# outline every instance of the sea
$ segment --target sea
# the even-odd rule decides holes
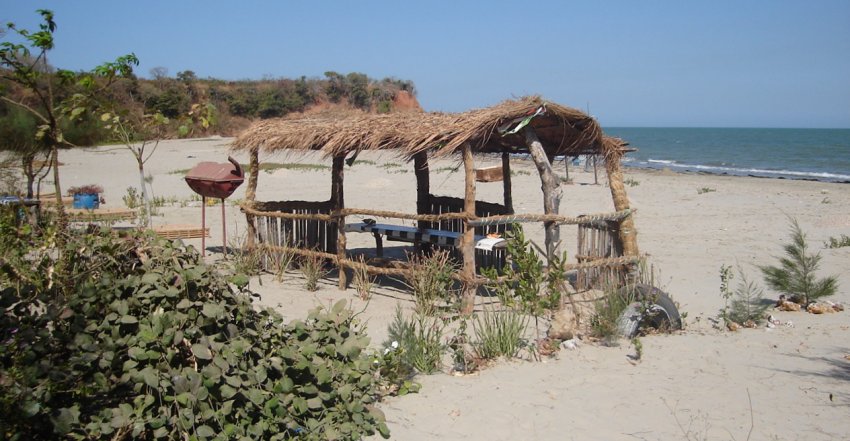
[[[745,128],[649,128],[605,127],[606,135],[622,138],[638,151],[626,154],[624,165],[633,167],[730,175],[788,179],[795,179],[850,183],[850,129]]]

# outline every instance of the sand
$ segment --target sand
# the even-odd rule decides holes
[[[444,373],[416,378],[423,386],[419,394],[387,399],[381,405],[395,440],[645,439],[830,440],[850,438],[850,312],[823,315],[783,312],[772,312],[783,324],[773,329],[761,328],[732,332],[716,330],[711,323],[724,303],[719,293],[719,266],[739,264],[755,280],[761,282],[756,265],[774,263],[788,234],[788,217],[796,218],[807,234],[812,249],[822,254],[821,275],[838,274],[840,289],[831,300],[850,305],[850,248],[823,249],[828,238],[850,233],[850,185],[814,182],[629,170],[627,190],[636,212],[639,249],[650,256],[661,287],[673,296],[687,315],[685,330],[676,334],[644,336],[642,362],[629,362],[634,350],[626,340],[615,348],[586,343],[543,362],[504,361],[473,375],[458,377]],[[374,345],[382,343],[397,303],[409,310],[412,298],[397,286],[378,287],[368,306],[352,290],[337,291],[335,277],[323,280],[317,293],[306,292],[297,273],[288,273],[280,283],[268,275],[252,280],[252,288],[262,295],[261,304],[276,308],[288,318],[303,317],[308,309],[346,298],[363,316]],[[153,224],[200,224],[200,206],[179,173],[201,161],[226,161],[228,138],[163,142],[146,167],[156,195],[178,200],[173,206],[163,208]],[[389,154],[364,153],[358,158],[376,162],[345,169],[347,206],[415,212],[415,180],[411,165]],[[101,147],[61,153],[63,187],[93,183],[105,186],[106,207],[119,208],[128,186],[139,186],[132,154],[118,147]],[[309,171],[280,170],[260,174],[258,200],[327,200],[330,193],[330,170]],[[593,185],[593,174],[572,169],[575,185],[565,185],[561,213],[569,215],[613,211],[609,191],[600,173],[600,185]],[[540,182],[531,164],[514,161],[514,200],[517,213],[543,212]],[[432,194],[462,196],[463,175],[438,168],[459,166],[449,159],[432,165]],[[245,218],[232,203],[244,197],[244,185],[228,201],[226,222],[232,245],[245,235]],[[206,210],[211,234],[206,246],[221,249],[221,207]],[[262,161],[330,164],[313,155],[261,157]],[[501,183],[478,184],[479,199],[500,202]],[[369,234],[349,234],[349,247],[366,249],[375,247]],[[575,228],[564,227],[562,233],[568,253],[575,250]],[[542,226],[529,224],[525,232],[538,243],[542,243]],[[397,243],[389,243],[388,253],[401,253]],[[481,165],[496,164],[495,160],[480,158]],[[199,238],[186,241],[200,247]],[[555,167],[563,174],[563,162]],[[245,164],[248,157],[236,155]]]

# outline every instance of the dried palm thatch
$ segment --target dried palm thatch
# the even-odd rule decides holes
[[[293,116],[257,122],[239,136],[232,144],[233,150],[248,150],[257,149],[268,152],[319,150],[327,157],[340,157],[357,150],[390,150],[407,159],[424,151],[435,157],[447,156],[459,150],[467,141],[475,152],[526,152],[525,141],[521,130],[516,133],[505,132],[530,116],[535,115],[527,124],[534,129],[549,155],[567,155],[596,154],[606,156],[619,153],[623,144],[619,139],[604,137],[601,129],[594,119],[580,111],[546,101],[540,97],[534,96],[513,100],[508,100],[492,107],[459,113],[413,112],[386,114],[369,114],[358,111]]]

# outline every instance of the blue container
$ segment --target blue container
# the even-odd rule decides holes
[[[99,208],[99,199],[98,194],[75,194],[72,207],[75,209],[89,209],[91,210]]]

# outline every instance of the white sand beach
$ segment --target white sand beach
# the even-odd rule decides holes
[[[475,374],[459,377],[444,373],[416,378],[422,385],[421,393],[391,398],[381,404],[394,440],[589,440],[667,440],[671,439],[830,440],[850,439],[850,312],[819,315],[797,312],[771,312],[782,324],[775,328],[744,329],[736,332],[715,329],[711,322],[723,305],[719,290],[721,265],[740,265],[754,281],[762,282],[757,266],[774,263],[788,237],[789,218],[796,218],[807,235],[812,250],[822,253],[821,275],[838,275],[840,292],[829,300],[850,306],[850,248],[824,249],[824,241],[850,232],[850,185],[830,183],[692,174],[626,169],[627,191],[634,209],[640,251],[649,255],[661,288],[672,296],[687,315],[685,330],[673,334],[644,336],[642,362],[632,364],[626,356],[635,352],[627,340],[612,348],[586,342],[574,350],[561,350],[556,358],[538,362],[518,360],[502,361]],[[303,317],[310,308],[348,298],[356,311],[366,307],[363,316],[374,346],[383,342],[397,304],[411,309],[412,296],[396,287],[378,287],[367,307],[353,289],[338,291],[336,279],[323,280],[317,293],[304,290],[298,272],[291,272],[279,283],[271,275],[252,279],[251,288],[261,294],[261,304],[276,308],[288,318]],[[179,172],[203,161],[226,162],[229,138],[163,141],[145,168],[153,177],[153,194],[177,200],[153,219],[153,224],[200,224],[201,209]],[[416,185],[412,165],[389,154],[365,152],[357,159],[375,161],[345,169],[346,206],[415,213]],[[127,187],[139,185],[133,156],[121,147],[107,146],[61,152],[63,188],[85,184],[102,184],[107,208],[121,207]],[[279,170],[260,173],[257,200],[327,200],[330,194],[330,170]],[[610,192],[600,171],[600,185],[593,185],[593,174],[571,168],[572,185],[564,185],[560,213],[568,215],[613,211]],[[540,182],[532,163],[514,160],[513,197],[517,213],[542,213]],[[431,164],[431,193],[462,197],[464,174],[439,168],[458,166],[458,161],[446,160]],[[219,206],[207,207],[208,247],[221,247],[221,211]],[[245,234],[247,222],[237,206],[227,205],[227,232],[233,240]],[[478,183],[479,200],[501,201],[501,183]],[[309,156],[260,157],[261,161],[330,164],[330,160]],[[369,234],[349,234],[349,248],[372,248],[375,242]],[[575,228],[561,228],[569,256],[575,252]],[[542,244],[543,225],[529,223],[525,233]],[[244,184],[229,201],[244,198]],[[476,164],[496,163],[482,156]],[[556,168],[563,175],[564,163],[558,162]],[[200,238],[186,241],[200,247]],[[381,167],[396,162],[401,167]],[[248,157],[236,155],[245,164]],[[765,290],[772,299],[778,294]]]

